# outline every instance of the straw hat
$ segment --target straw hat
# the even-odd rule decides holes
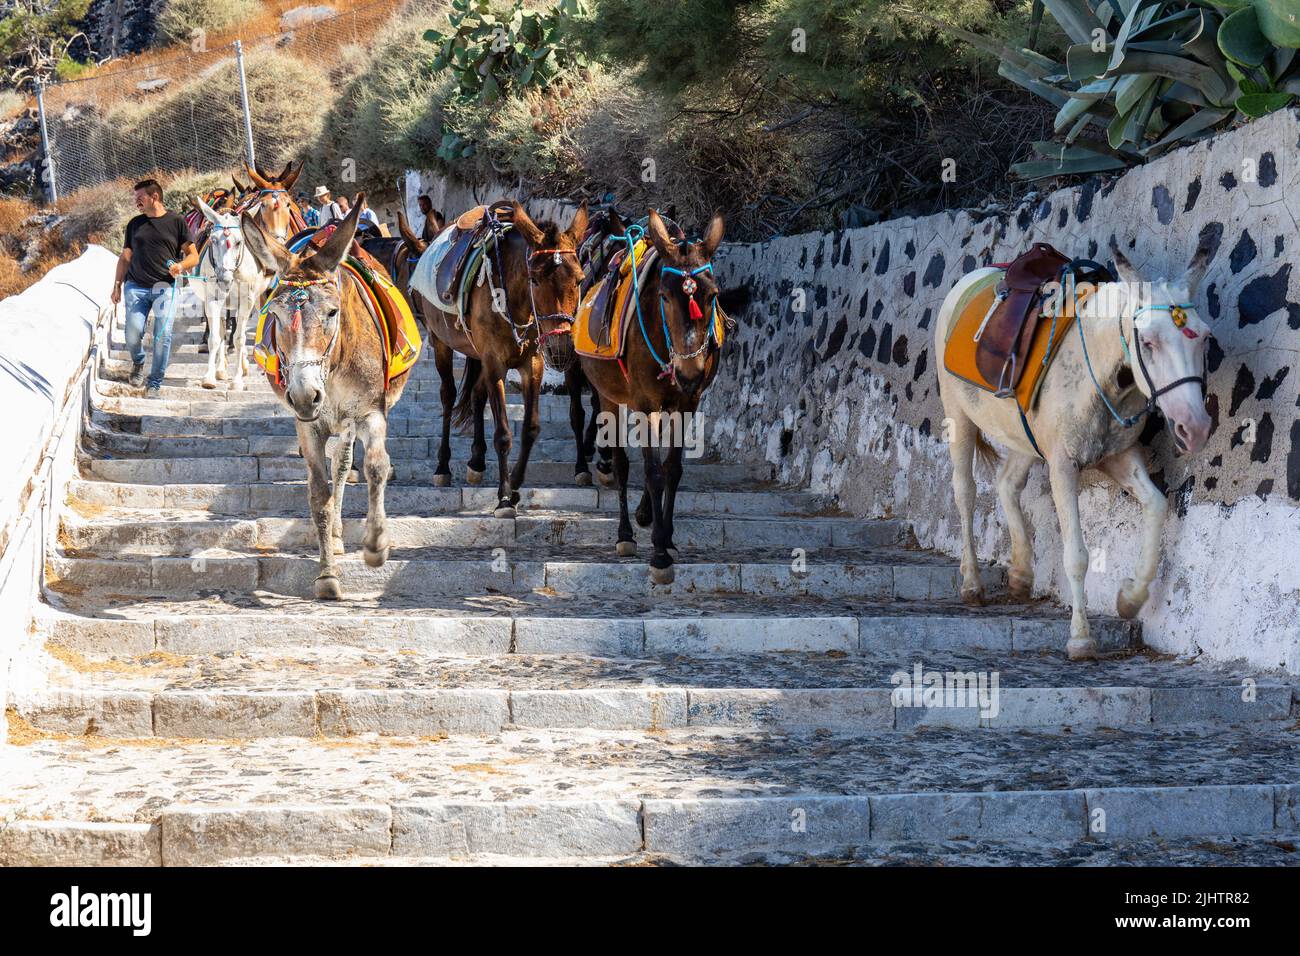
[[[321,185],[317,186],[313,194],[313,199],[319,199],[330,194],[330,191],[328,187]]]

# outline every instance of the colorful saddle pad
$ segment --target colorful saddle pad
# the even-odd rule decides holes
[[[944,366],[948,372],[984,390],[996,393],[998,384],[989,382],[981,373],[976,360],[979,333],[984,321],[996,304],[997,287],[1003,278],[1004,270],[999,269],[973,284],[958,303],[956,317],[949,326],[944,353]],[[1074,323],[1076,303],[1071,296],[1063,296],[1054,321],[1051,313],[1045,311],[1034,329],[1022,375],[1015,388],[1015,398],[1023,411],[1034,408],[1046,374],[1062,342]],[[1084,302],[1093,289],[1087,285],[1080,285],[1077,290],[1079,303]]]
[[[422,341],[418,326],[407,300],[377,261],[354,242],[351,252],[341,265],[346,281],[354,281],[384,344],[386,373],[385,384],[410,369],[417,361],[422,348]],[[275,340],[275,323],[267,321],[268,313],[265,302],[259,314],[253,354],[256,362],[264,370],[274,386],[279,383],[279,360]],[[295,237],[288,246],[294,251],[300,251],[314,236],[314,232],[305,232]],[[334,227],[327,226],[321,233],[325,235]]]

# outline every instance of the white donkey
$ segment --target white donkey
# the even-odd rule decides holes
[[[1084,585],[1089,556],[1083,540],[1078,504],[1080,471],[1095,466],[1141,504],[1144,520],[1143,539],[1135,578],[1125,579],[1115,602],[1120,617],[1134,618],[1147,600],[1158,567],[1160,542],[1167,501],[1150,479],[1138,440],[1142,418],[1157,407],[1163,414],[1179,450],[1197,453],[1208,440],[1211,423],[1205,408],[1205,355],[1211,330],[1195,311],[1194,298],[1212,254],[1204,238],[1183,278],[1147,282],[1115,246],[1111,250],[1120,282],[1102,283],[1079,309],[1080,319],[1062,343],[1052,368],[1046,373],[1036,408],[1026,416],[1046,464],[1063,542],[1064,564],[1071,591],[1072,618],[1067,653],[1072,660],[1097,656],[1087,620]],[[997,470],[996,485],[1011,537],[1010,591],[1022,600],[1031,595],[1033,579],[1028,531],[1020,499],[1031,466],[1039,457],[1027,435],[1014,399],[999,398],[940,369],[940,394],[950,425],[954,491],[962,529],[962,598],[966,603],[982,604],[983,596],[973,537],[973,454],[992,463],[997,455],[984,437],[993,437],[1009,451]],[[995,270],[981,269],[964,276],[948,294],[935,324],[934,355],[942,356],[949,326],[965,291]]]
[[[245,340],[250,321],[258,310],[264,293],[269,289],[273,276],[262,269],[257,260],[247,249],[239,215],[215,211],[198,196],[192,199],[210,224],[209,235],[199,264],[199,274],[202,279],[202,301],[208,327],[208,369],[201,383],[204,388],[215,388],[218,380],[231,379],[231,390],[242,390],[249,367]],[[234,318],[234,340],[233,372],[228,366],[225,329],[227,317]]]

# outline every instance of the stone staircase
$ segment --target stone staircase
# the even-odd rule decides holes
[[[1093,625],[1106,659],[1081,666],[1063,660],[1069,617],[1053,604],[961,606],[954,561],[910,546],[905,522],[854,519],[817,494],[771,485],[763,468],[714,461],[688,462],[678,503],[676,582],[652,587],[645,563],[649,531],[638,529],[642,557],[615,557],[616,492],[574,485],[566,398],[543,396],[543,430],[518,518],[492,518],[493,488],[462,485],[467,439],[457,438],[454,486],[430,485],[441,415],[432,361],[422,361],[390,419],[390,561],[371,570],[356,551],[366,496],[360,482],[347,489],[342,603],[309,599],[317,561],[292,423],[258,372],[243,393],[201,390],[197,323],[177,329],[170,373],[157,401],[121,384],[128,367],[118,327],[99,363],[99,389],[34,625],[44,644],[41,681],[13,692],[0,825],[0,862],[161,864],[694,861],[1294,863],[1300,830],[1300,750],[1294,689],[1286,677],[1165,659],[1141,649],[1137,626],[1108,618]],[[917,670],[997,677],[996,706],[894,706],[895,674]]]

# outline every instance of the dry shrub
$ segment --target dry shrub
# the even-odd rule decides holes
[[[40,214],[41,210],[25,199],[0,198],[0,298],[17,294],[37,281],[55,266],[75,258],[84,250],[84,243],[69,240],[59,226],[47,231],[38,224],[27,224],[31,218]],[[28,255],[33,243],[37,244],[35,255]],[[23,270],[23,261],[26,256],[27,270]]]
[[[200,30],[207,34],[221,31],[252,19],[260,13],[260,4],[255,0],[168,0],[157,19],[156,43],[163,44],[189,42],[195,30]]]

